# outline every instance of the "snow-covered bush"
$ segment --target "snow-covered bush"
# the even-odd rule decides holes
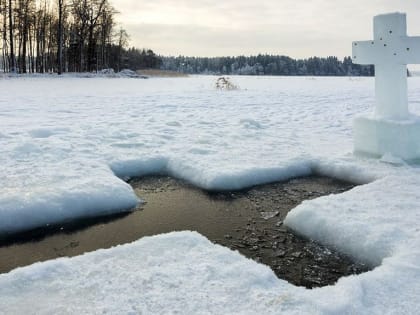
[[[115,73],[114,69],[110,68],[106,69],[103,69],[98,72],[99,74],[106,75],[115,75]]]
[[[124,69],[122,70],[117,74],[121,77],[125,77],[136,78],[140,77],[139,74],[138,75],[135,71],[128,69]]]

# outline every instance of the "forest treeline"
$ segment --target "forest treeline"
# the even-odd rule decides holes
[[[128,33],[123,29],[118,27],[115,21],[115,17],[118,12],[107,0],[0,0],[0,43],[1,47],[0,68],[5,72],[27,73],[66,72],[89,72],[112,68],[117,71],[126,68],[136,69],[145,68],[159,68],[162,60],[150,49],[144,49],[128,48]]]
[[[306,59],[295,59],[285,56],[262,54],[255,56],[221,57],[210,58],[204,57],[187,57],[183,56],[173,57],[162,57],[162,69],[167,70],[176,71],[189,74],[206,74],[229,75],[285,75],[302,76],[306,75],[315,76],[374,76],[374,67],[353,64],[350,57],[346,57],[342,60],[332,56],[324,58],[317,57],[313,57]]]

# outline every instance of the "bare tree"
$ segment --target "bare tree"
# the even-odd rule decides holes
[[[19,71],[21,73],[27,73],[27,49],[29,38],[29,33],[32,23],[32,19],[34,12],[35,0],[18,0],[16,8],[16,16],[15,27],[18,31],[19,47],[18,51]]]
[[[0,56],[1,63],[0,67],[4,71],[24,73],[31,72],[56,72],[60,74],[66,71],[93,71],[106,68],[113,68],[119,71],[125,64],[133,67],[140,66],[149,56],[139,50],[127,50],[128,44],[128,33],[122,29],[116,31],[115,16],[118,12],[113,7],[108,0],[0,0],[0,45],[2,50]],[[131,57],[132,61],[128,62]]]
[[[14,44],[13,19],[12,0],[9,0],[9,8],[8,6],[9,14],[9,43],[10,49],[9,62],[10,72],[16,72],[16,62],[14,48]]]
[[[115,27],[114,17],[118,12],[112,7],[107,2],[100,17],[99,24],[99,42],[98,47],[99,45],[97,56],[97,64],[105,68],[109,68],[110,67],[109,63],[110,55],[108,48],[112,46],[113,36],[113,31]]]
[[[98,24],[99,19],[101,16],[105,7],[107,0],[92,0],[88,14],[88,44],[87,63],[88,71],[97,70],[96,64],[95,51],[97,45],[95,35]]]
[[[7,72],[7,48],[8,50],[7,43],[7,4],[6,0],[0,0],[0,12],[1,24],[2,30],[1,28],[2,46],[2,67],[4,72]]]
[[[118,42],[117,46],[118,48],[118,59],[117,67],[117,71],[120,71],[122,63],[123,51],[128,45],[128,43],[129,37],[127,33],[124,29],[120,28],[117,34],[117,38]]]
[[[65,6],[65,1],[63,0],[58,0],[58,51],[57,55],[58,65],[58,74],[61,75],[63,71],[63,35],[64,37],[63,30],[63,22]]]

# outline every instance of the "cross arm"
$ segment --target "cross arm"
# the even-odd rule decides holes
[[[415,36],[417,37],[408,37],[403,39],[403,54],[404,52],[406,58],[407,64],[420,64],[420,36]]]
[[[377,63],[377,58],[380,52],[378,47],[376,46],[374,41],[358,41],[352,43],[352,58],[354,63],[368,65]]]
[[[420,37],[404,37],[385,38],[380,40],[362,41],[353,42],[352,58],[354,63],[366,65],[373,64],[398,64],[402,65],[411,64],[420,64]]]

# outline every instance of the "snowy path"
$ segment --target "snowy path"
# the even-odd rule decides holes
[[[204,188],[233,189],[315,172],[367,184],[337,196],[328,196],[304,203],[291,212],[285,223],[298,232],[333,246],[380,267],[368,273],[340,280],[336,286],[308,291],[276,279],[269,269],[228,250],[214,245],[194,233],[177,233],[141,240],[136,243],[71,259],[64,259],[28,267],[0,276],[0,313],[32,312],[63,313],[88,312],[135,313],[139,310],[148,313],[170,312],[193,313],[231,313],[414,314],[420,312],[420,268],[418,264],[420,257],[420,171],[419,167],[399,166],[355,158],[352,154],[351,121],[354,116],[371,108],[373,101],[373,79],[235,77],[239,91],[223,92],[214,90],[215,77],[193,77],[180,79],[154,79],[150,80],[51,78],[1,79],[0,114],[0,163],[3,175],[0,179],[0,233],[11,232],[71,218],[108,213],[132,207],[138,202],[130,187],[113,175],[122,177],[157,172],[163,172],[186,179]],[[415,113],[420,113],[420,78],[411,78],[409,95]],[[22,301],[37,300],[26,309]]]

